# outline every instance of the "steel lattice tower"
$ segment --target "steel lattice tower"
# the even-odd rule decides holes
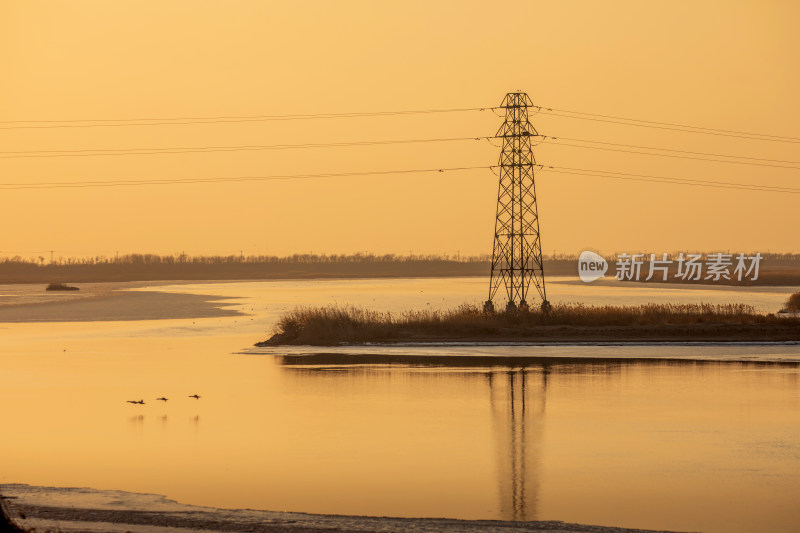
[[[544,312],[550,309],[546,296],[540,234],[534,178],[534,168],[536,164],[530,139],[539,135],[528,119],[528,108],[535,107],[526,93],[515,92],[506,94],[499,109],[505,109],[505,120],[495,136],[503,141],[499,161],[499,184],[490,283],[489,298],[484,306],[487,311],[494,311],[493,300],[502,285],[505,289],[507,300],[507,310],[512,311],[518,308],[528,308],[528,293],[532,281],[542,301],[541,307]]]

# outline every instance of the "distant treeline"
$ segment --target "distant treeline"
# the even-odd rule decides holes
[[[25,259],[19,256],[0,260],[0,283],[26,283],[126,281],[257,279],[330,278],[470,276],[488,274],[491,260],[489,256],[461,256],[372,254],[359,253],[342,255],[298,254],[287,256],[246,256],[242,255],[210,256],[131,254],[112,257],[63,258],[47,263],[43,258]]]
[[[452,261],[461,262],[489,262],[492,256],[460,256],[438,255],[400,255],[390,254],[380,255],[364,253],[346,254],[296,254],[288,256],[246,255],[210,255],[192,256],[182,253],[171,255],[145,254],[130,254],[115,256],[101,256],[77,258],[57,258],[49,263],[43,256],[28,259],[18,256],[0,259],[0,263],[9,263],[44,266],[55,265],[90,265],[107,264],[124,265],[197,264],[239,264],[243,263],[260,264],[271,263],[296,264],[345,263],[430,262]]]
[[[356,253],[352,254],[296,254],[288,256],[244,255],[210,256],[132,254],[108,257],[60,258],[50,263],[43,257],[26,259],[20,256],[0,259],[0,283],[45,283],[62,282],[69,283],[117,281],[276,279],[400,277],[431,277],[488,276],[491,265],[491,256],[431,255],[412,254],[408,255]],[[769,254],[763,254],[760,271],[764,284],[800,284],[800,254]],[[577,255],[555,254],[544,257],[545,275],[577,275]],[[607,277],[614,277],[616,255],[606,255],[609,265]]]

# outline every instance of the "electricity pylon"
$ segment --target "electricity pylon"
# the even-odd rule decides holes
[[[504,286],[507,299],[506,310],[527,309],[529,288],[532,281],[541,299],[541,309],[546,312],[551,308],[546,297],[536,192],[534,181],[534,168],[536,164],[530,139],[539,135],[528,119],[528,108],[535,107],[526,93],[514,92],[506,95],[499,108],[505,110],[505,120],[495,136],[503,140],[499,161],[499,184],[490,283],[489,298],[484,307],[487,312],[495,311],[493,301],[500,287]]]

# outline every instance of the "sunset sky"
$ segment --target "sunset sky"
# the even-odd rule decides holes
[[[496,163],[499,149],[484,139],[371,146],[136,155],[87,155],[87,150],[224,147],[492,136],[503,120],[491,110],[370,117],[119,126],[72,127],[86,122],[15,122],[223,117],[496,107],[509,91],[526,91],[536,105],[556,109],[800,138],[800,31],[800,4],[793,1],[707,1],[385,1],[0,0],[0,255],[38,256],[51,249],[63,257],[137,252],[206,254],[377,253],[491,253],[498,178],[488,169],[427,173],[133,186],[12,189],[10,184],[23,184],[223,178],[488,166]],[[536,177],[544,253],[699,250],[799,251],[798,209],[800,194],[690,186],[541,172]],[[539,113],[530,118],[542,135],[591,141],[678,150],[762,159],[761,166],[647,155],[542,143],[534,153],[543,165],[676,178],[800,188],[800,142],[778,142],[639,127]],[[85,151],[52,158],[52,150]]]

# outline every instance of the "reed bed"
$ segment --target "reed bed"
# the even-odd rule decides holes
[[[790,312],[800,312],[800,291],[791,295],[788,299],[786,305],[786,310]]]
[[[408,311],[397,313],[375,311],[357,307],[300,307],[286,313],[279,319],[274,330],[273,343],[304,344],[322,344],[376,342],[419,336],[458,338],[475,337],[490,337],[494,335],[524,335],[544,326],[600,327],[607,326],[651,326],[713,324],[778,324],[789,325],[800,324],[800,320],[778,319],[771,315],[758,314],[752,306],[744,304],[647,304],[635,306],[591,306],[576,304],[556,304],[548,314],[533,309],[511,313],[485,313],[480,307],[465,304],[453,309]]]

